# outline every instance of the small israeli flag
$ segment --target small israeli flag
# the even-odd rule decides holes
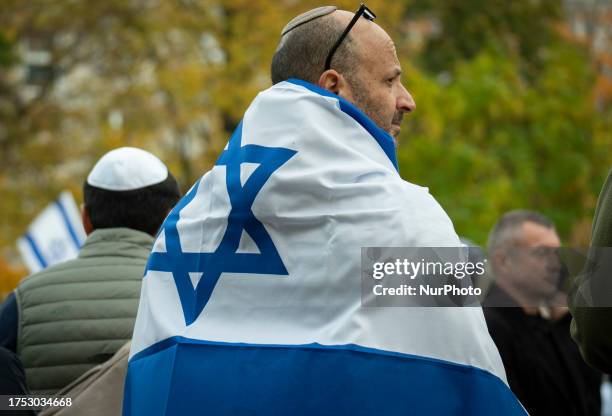
[[[32,273],[39,271],[51,265],[69,260],[77,257],[80,248],[86,236],[82,224],[80,215],[72,194],[65,190],[60,195],[58,199],[48,206],[37,216],[23,236],[17,242],[18,249],[26,265]]]
[[[299,80],[288,80],[258,94],[211,171],[203,176],[169,214],[155,243],[146,268],[130,354],[124,400],[124,416],[243,415],[505,415],[525,415],[524,410],[507,385],[503,365],[479,307],[403,307],[387,308],[365,307],[361,304],[361,247],[461,247],[451,221],[426,188],[407,183],[399,176],[393,139],[351,103],[323,89]]]

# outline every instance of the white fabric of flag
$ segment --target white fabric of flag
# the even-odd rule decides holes
[[[86,236],[83,227],[79,211],[72,195],[69,191],[63,191],[57,200],[46,207],[33,221],[26,232],[17,242],[18,249],[26,265],[32,273],[39,271],[51,265],[69,260],[77,257],[80,248]]]
[[[406,182],[399,176],[392,138],[349,102],[309,83],[293,79],[276,85],[256,96],[214,167],[193,186],[167,218],[158,236],[146,268],[130,356],[124,402],[124,415],[245,414],[287,415],[328,414],[338,415],[395,414],[517,415],[525,412],[507,386],[500,356],[488,333],[481,308],[368,308],[361,305],[361,247],[461,247],[451,221],[426,188]]]

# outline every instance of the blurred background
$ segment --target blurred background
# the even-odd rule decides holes
[[[15,244],[36,216],[65,189],[81,204],[81,185],[95,161],[109,149],[125,145],[143,147],[166,161],[185,190],[211,166],[255,94],[270,86],[269,66],[282,27],[296,14],[327,3],[292,0],[103,0],[1,0],[0,5],[0,299],[28,273]],[[513,208],[533,208],[553,218],[566,245],[587,245],[595,201],[612,162],[612,0],[371,0],[366,3],[378,16],[377,22],[393,36],[404,71],[403,82],[417,102],[417,112],[405,118],[398,152],[401,174],[406,180],[428,187],[453,220],[458,234],[485,245],[488,231],[502,213]],[[339,7],[353,11],[360,5],[355,1],[337,1]]]

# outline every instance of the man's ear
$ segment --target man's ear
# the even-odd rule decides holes
[[[318,86],[327,90],[352,102],[352,93],[344,77],[339,73],[336,70],[330,69],[325,71],[321,74],[319,79],[317,83]]]
[[[511,263],[506,251],[498,248],[490,255],[492,261],[499,274],[505,275],[511,268]]]
[[[83,226],[86,234],[87,235],[91,234],[94,230],[93,226],[86,208],[84,204],[81,204],[81,214]]]

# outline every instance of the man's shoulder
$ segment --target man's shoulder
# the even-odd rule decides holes
[[[507,293],[494,283],[490,288],[483,303],[483,311],[490,333],[496,332],[513,333],[517,325],[520,326],[524,325],[522,311]]]
[[[74,283],[80,283],[90,281],[106,280],[110,279],[115,280],[122,280],[127,279],[132,280],[141,279],[143,274],[146,261],[133,260],[132,264],[122,263],[120,257],[114,258],[109,256],[102,258],[77,258],[54,265],[33,274],[27,277],[18,285],[17,292],[52,285]]]
[[[24,278],[20,283],[17,288],[18,290],[26,288],[30,286],[35,285],[40,282],[44,282],[46,279],[53,278],[53,276],[64,274],[65,272],[70,271],[76,268],[80,267],[81,259],[77,258],[67,261],[55,264],[37,272],[31,274]]]
[[[527,326],[524,320],[524,314],[518,307],[488,306],[484,306],[483,311],[489,332],[496,342],[500,340],[510,342],[512,342],[526,333]]]
[[[490,325],[509,327],[512,320],[511,318],[512,312],[509,308],[505,307],[493,306],[483,306],[483,311],[487,324]]]

